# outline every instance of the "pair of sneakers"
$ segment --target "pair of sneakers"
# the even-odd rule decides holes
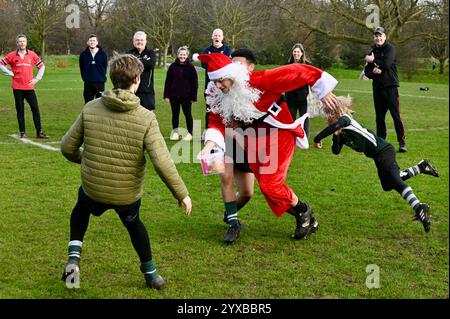
[[[65,283],[67,288],[80,288],[80,270],[79,263],[75,261],[71,261],[66,264],[61,280]],[[165,287],[165,282],[162,276],[158,275],[155,277],[148,273],[144,274],[144,278],[146,285],[150,288],[159,290]]]
[[[45,139],[50,137],[46,134],[42,132],[40,132],[36,134],[35,138],[41,139]],[[27,138],[27,136],[25,132],[20,132],[20,138]]]
[[[175,141],[179,140],[181,136],[180,135],[176,130],[174,130],[171,132],[170,139],[171,141]],[[183,137],[183,141],[191,141],[193,138],[192,134],[188,133]]]
[[[291,238],[295,240],[303,239],[307,239],[308,235],[314,233],[318,230],[318,223],[314,216],[313,210],[307,203],[307,210],[304,212],[300,212],[295,216],[296,220],[296,228]]]

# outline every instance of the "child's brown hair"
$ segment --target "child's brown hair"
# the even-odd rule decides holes
[[[120,55],[114,52],[112,58],[109,63],[110,70],[109,74],[114,87],[114,89],[129,89],[133,83],[135,83],[136,78],[140,76],[144,69],[142,62],[136,57],[130,54],[126,54]]]

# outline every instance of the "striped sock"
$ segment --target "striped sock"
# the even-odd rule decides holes
[[[79,264],[81,258],[82,242],[77,240],[73,240],[68,242],[68,262],[71,263],[75,262],[75,263]]]
[[[415,212],[420,206],[420,202],[417,198],[413,192],[412,188],[408,186],[408,187],[405,188],[401,194],[401,195],[408,203],[412,208]]]
[[[408,179],[417,175],[421,174],[421,171],[418,165],[414,165],[414,166],[407,168],[400,172],[400,177],[404,180]]]
[[[236,201],[232,201],[234,202],[229,202],[225,203],[225,217],[227,220],[227,222],[229,225],[233,225],[238,224],[239,220],[238,222],[237,204]]]
[[[156,268],[152,260],[142,263],[141,264],[140,269],[143,274],[147,276],[150,276],[152,280],[157,277],[158,274],[157,273]]]

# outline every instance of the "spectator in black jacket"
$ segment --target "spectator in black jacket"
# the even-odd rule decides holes
[[[399,152],[406,152],[405,137],[405,132],[400,113],[400,103],[398,90],[399,84],[399,79],[397,74],[396,61],[396,48],[386,41],[386,36],[384,28],[379,27],[374,30],[374,45],[371,52],[365,57],[366,63],[364,72],[367,77],[372,80],[374,105],[375,105],[377,134],[381,138],[386,139],[387,133],[385,120],[386,112],[389,110],[393,119],[399,145]]]
[[[98,46],[98,39],[95,34],[91,34],[88,38],[86,49],[79,55],[79,64],[81,76],[84,82],[84,89],[83,93],[85,104],[95,98],[99,98],[105,89],[106,75],[108,63],[108,58],[106,53],[102,48]]]
[[[144,107],[150,110],[154,110],[155,108],[154,76],[154,69],[156,62],[156,55],[154,51],[147,48],[147,37],[146,33],[142,31],[139,31],[134,34],[133,38],[133,42],[134,48],[128,52],[139,58],[139,60],[143,63],[144,67],[144,71],[141,75],[139,88],[135,94],[140,98],[141,104]]]
[[[171,104],[172,112],[172,125],[173,129],[169,140],[178,140],[180,135],[178,130],[180,109],[181,107],[185,116],[188,133],[182,140],[188,141],[192,140],[193,126],[193,121],[191,108],[193,102],[197,101],[198,81],[197,73],[194,65],[190,61],[188,57],[189,53],[188,47],[184,46],[178,49],[177,54],[177,59],[170,66],[167,73],[164,90],[164,99]]]
[[[297,110],[300,117],[306,113],[307,113],[307,99],[309,91],[309,86],[307,85],[286,93],[285,94],[285,98],[289,108],[293,120],[297,119]],[[293,47],[290,55],[289,64],[296,63],[306,63],[306,59],[304,47],[301,43],[296,43]],[[304,129],[307,136],[309,136],[309,119],[306,119],[304,123]]]
[[[222,29],[215,29],[213,32],[211,37],[212,41],[212,45],[208,46],[207,48],[203,50],[203,54],[217,53],[221,53],[231,58],[232,49],[223,43],[224,36]],[[206,111],[205,119],[205,129],[208,128],[209,117],[209,113],[210,112]],[[207,86],[210,81],[208,76],[208,72],[205,71],[205,91]],[[202,63],[202,67],[207,71],[207,63]],[[206,109],[207,111],[209,107],[206,103]],[[206,93],[205,98],[206,100]]]

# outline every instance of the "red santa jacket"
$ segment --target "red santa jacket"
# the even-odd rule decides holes
[[[318,99],[321,99],[327,94],[332,91],[337,84],[337,80],[329,74],[315,67],[309,65],[296,63],[298,64],[291,64],[273,69],[259,71],[255,71],[250,74],[249,85],[261,91],[261,95],[255,106],[261,112],[268,113],[263,122],[277,128],[291,130],[296,137],[296,144],[301,148],[308,148],[309,144],[302,127],[304,120],[308,117],[308,113],[294,121],[285,102],[278,104],[277,103],[283,93],[293,90],[306,85],[310,85],[312,91]],[[205,141],[211,140],[225,150],[225,144],[224,139],[225,127],[222,121],[220,114],[210,113],[209,126],[205,134]]]

